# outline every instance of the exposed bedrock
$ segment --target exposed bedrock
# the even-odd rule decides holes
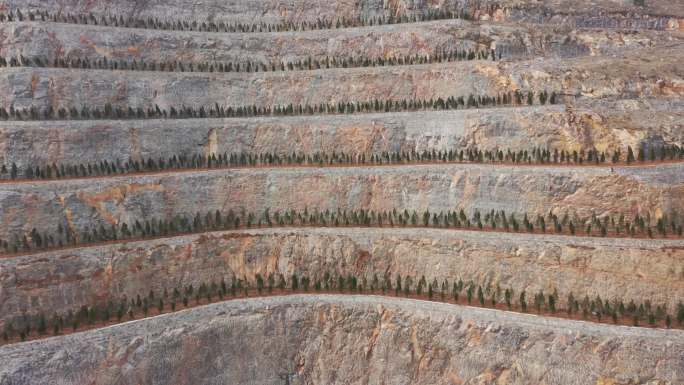
[[[450,20],[425,23],[392,25],[341,30],[326,30],[301,32],[208,34],[195,32],[145,31],[92,26],[86,27],[55,23],[10,23],[0,25],[4,39],[0,52],[7,56],[46,57],[50,59],[58,57],[88,58],[95,60],[105,57],[109,59],[142,60],[148,62],[181,61],[187,63],[207,61],[233,61],[242,63],[250,60],[265,63],[311,59],[367,57],[371,58],[402,57],[406,55],[430,55],[440,50],[490,49],[493,41],[499,40],[504,48],[517,43],[517,51],[525,52],[521,42],[530,39],[529,33],[519,28],[505,27],[479,27],[461,20]]]
[[[527,315],[402,299],[390,299],[364,296],[298,295],[226,302],[102,329],[0,348],[5,361],[0,370],[0,384],[59,382],[65,384],[93,383],[154,384],[231,383],[236,384],[363,384],[372,383],[417,384],[489,383],[504,384],[678,384],[684,380],[684,333],[677,331],[651,330],[588,324],[583,322],[548,319]]]
[[[1,52],[9,57],[21,54],[27,57],[65,57],[99,59],[105,57],[109,59],[142,60],[149,62],[179,61],[187,63],[207,61],[231,61],[243,63],[249,60],[266,63],[330,57],[341,58],[359,57],[380,58],[420,54],[425,55],[432,54],[435,50],[476,49],[482,43],[481,49],[489,49],[491,41],[498,36],[511,40],[524,37],[518,35],[522,30],[510,27],[486,28],[491,34],[479,35],[480,28],[462,20],[450,20],[426,23],[404,24],[339,30],[269,33],[227,33],[213,34],[189,32],[123,29],[91,26],[86,27],[55,23],[9,23],[0,25],[4,39]]]
[[[393,67],[316,70],[311,71],[254,73],[181,73],[33,68],[7,68],[0,73],[0,86],[4,90],[0,106],[9,109],[12,105],[16,108],[36,107],[40,110],[52,106],[55,110],[61,107],[80,109],[84,106],[103,109],[106,104],[123,107],[162,108],[185,106],[243,105],[268,106],[272,105],[333,103],[357,101],[446,98],[450,96],[489,95],[517,90],[554,91],[590,98],[623,97],[678,96],[684,95],[684,82],[679,66],[684,58],[684,50],[678,46],[668,50],[634,50],[624,57],[590,57],[559,60],[508,62],[476,61]],[[651,61],[652,55],[656,55],[663,60]]]
[[[145,296],[151,289],[158,293],[223,280],[229,284],[234,278],[254,280],[255,274],[281,273],[289,278],[292,274],[322,279],[325,273],[364,276],[371,280],[376,272],[381,280],[386,272],[395,280],[397,274],[438,281],[460,279],[490,288],[514,288],[516,299],[523,289],[531,296],[541,290],[548,293],[558,290],[560,304],[565,304],[569,292],[578,297],[631,300],[639,303],[649,300],[654,304],[666,304],[671,312],[684,297],[684,240],[598,239],[594,238],[426,229],[374,228],[283,228],[231,231],[89,247],[0,259],[0,323],[25,313],[32,315],[42,312],[47,315],[127,297]]]
[[[131,0],[113,2],[102,0],[93,1],[75,0],[4,0],[0,5],[7,9],[34,9],[77,14],[116,15],[144,18],[152,17],[163,20],[210,21],[219,21],[251,23],[256,20],[268,23],[315,21],[319,19],[332,20],[339,18],[366,18],[395,15],[421,15],[430,10],[456,10],[465,8],[475,12],[473,17],[484,20],[513,20],[521,22],[530,22],[601,28],[622,28],[677,29],[684,17],[684,5],[667,0],[650,0],[642,7],[635,6],[632,1],[601,0],[593,1],[552,0],[541,3],[529,0],[478,1],[464,0],[431,1],[391,0],[338,1],[333,4],[324,0],[299,0],[295,1],[265,0],[244,2],[239,0],[197,2],[189,0],[160,1],[154,0],[137,1]],[[490,12],[489,5],[497,5],[499,9]]]
[[[665,1],[650,2],[648,11],[643,7],[636,7],[634,1],[606,0],[600,2],[582,3],[578,3],[571,0],[559,0],[561,1],[546,2],[541,6],[536,3],[514,7],[487,15],[483,14],[478,18],[485,19],[491,16],[495,19],[514,21],[520,23],[526,23],[554,25],[562,25],[577,28],[626,29],[638,30],[643,29],[678,31],[684,30],[684,7],[678,4],[670,8]]]
[[[212,34],[193,32],[128,29],[55,23],[27,22],[0,23],[0,54],[6,57],[48,58],[51,62],[56,58],[89,59],[94,62],[103,58],[151,62],[178,61],[188,63],[227,61],[240,62],[253,61],[265,63],[329,58],[374,58],[403,57],[409,55],[432,55],[438,51],[486,50],[494,49],[505,59],[535,55],[568,57],[588,55],[611,54],[629,49],[660,45],[667,46],[680,39],[681,35],[662,32],[601,31],[499,24],[481,24],[458,20],[439,21],[334,30],[320,30],[297,32]]]
[[[151,17],[163,20],[183,20],[240,22],[247,23],[257,22],[274,23],[291,22],[298,23],[307,21],[312,22],[319,20],[335,20],[339,18],[368,18],[382,16],[423,14],[429,9],[452,9],[459,5],[470,5],[474,2],[467,0],[450,0],[440,7],[425,1],[386,1],[382,0],[338,1],[333,4],[324,0],[299,0],[293,1],[271,0],[246,1],[234,0],[227,1],[215,0],[200,3],[189,0],[158,1],[152,0],[139,1],[129,0],[112,3],[107,1],[59,0],[36,0],[28,2],[20,0],[4,0],[1,4],[10,9],[32,9],[56,11],[67,13],[106,15],[110,14],[144,18]],[[490,5],[492,1],[481,2]]]
[[[684,162],[610,163],[612,152],[652,148],[659,158],[661,146],[684,144],[684,0],[0,0],[0,14],[13,13],[13,21],[0,20],[0,57],[11,60],[0,69],[0,167],[19,166],[19,180],[0,175],[0,265],[0,334],[6,330],[10,344],[0,341],[0,385],[47,384],[237,384],[684,385],[684,330],[663,328],[677,317],[677,307],[684,302],[684,238],[672,235],[684,212]],[[524,291],[529,305],[537,293],[558,293],[554,305],[564,314],[569,297],[652,307],[635,321],[664,326],[637,328],[553,317],[395,297],[329,292],[234,299],[111,326],[90,322],[95,329],[72,334],[71,322],[51,337],[57,315],[149,295],[168,310],[175,290],[247,279],[253,287],[256,274],[317,279],[352,275],[360,280],[411,278],[481,285],[487,300],[507,301],[503,290],[512,288],[514,305]],[[125,162],[199,154],[248,153],[361,154],[472,149],[607,151],[605,164],[396,163],[391,165],[343,164],[170,170],[61,179],[33,179],[29,168],[115,162],[119,172]],[[501,58],[370,67],[270,70],[245,70],[245,62],[396,58],[457,50],[501,53]],[[383,219],[370,227],[316,220],[324,225],[279,224],[284,210],[301,213],[340,212],[339,219],[362,210],[369,214],[407,210],[417,224],[404,227]],[[422,216],[462,210],[469,217],[496,211],[518,220],[483,230],[420,226]],[[413,101],[436,107],[442,98],[509,95],[521,91],[513,103],[467,102],[469,109],[419,111]],[[299,108],[390,100],[403,112],[384,112],[377,102],[368,113],[325,114]],[[97,60],[126,62],[125,69],[65,68],[55,58],[88,60],[81,67],[102,67]],[[624,233],[624,220],[650,229],[630,238],[596,226],[596,217]],[[559,236],[549,219],[542,234],[537,214],[572,218]],[[206,72],[147,71],[152,63],[174,62]],[[242,33],[205,31],[218,23],[245,23],[254,31]],[[203,68],[205,62],[240,63],[242,71],[221,72]],[[207,119],[214,107],[233,107],[226,115],[272,115]],[[504,231],[523,222],[524,212],[535,225],[531,231]],[[434,20],[453,10],[466,11],[467,18]],[[152,29],[169,23],[205,32]],[[30,323],[29,342],[14,342],[13,338]],[[16,56],[51,60],[47,67],[35,60],[13,63]],[[36,11],[49,11],[48,21],[32,21]],[[113,315],[91,308],[89,320]],[[321,22],[339,22],[341,28],[319,29]],[[237,212],[240,226],[223,226]],[[286,117],[275,107],[294,105]],[[176,110],[197,110],[193,118]],[[660,317],[662,304],[670,318]]]
[[[0,206],[4,211],[1,236],[37,228],[41,231],[56,231],[58,226],[80,232],[102,225],[108,226],[122,221],[132,223],[139,218],[171,216],[177,214],[193,215],[197,212],[237,209],[259,212],[269,207],[273,210],[315,208],[323,210],[351,209],[389,210],[396,209],[444,211],[456,208],[536,213],[544,214],[550,210],[586,218],[590,213],[634,216],[637,212],[654,216],[684,211],[684,165],[674,164],[639,168],[518,167],[495,165],[431,165],[392,167],[295,168],[225,170],[111,178],[107,179],[40,182],[0,186]]]
[[[629,220],[636,213],[649,214],[653,219],[674,212],[684,212],[684,164],[672,164],[639,168],[506,166],[457,164],[453,165],[423,165],[401,166],[219,170],[77,180],[70,180],[0,185],[0,208],[3,213],[0,238],[29,231],[33,228],[55,234],[59,225],[80,234],[93,228],[155,217],[168,218],[177,214],[193,216],[197,213],[245,209],[259,214],[268,207],[272,211],[288,209],[352,210],[361,208],[378,211],[397,209],[443,211],[458,209],[504,210],[508,213],[547,213],[552,209],[561,216],[567,213],[585,219],[593,213],[600,216],[625,214]]]
[[[29,165],[98,163],[104,160],[125,162],[130,159],[167,158],[181,154],[246,153],[274,153],[278,154],[332,152],[350,154],[392,151],[437,151],[470,147],[527,150],[538,147],[570,151],[595,149],[612,153],[618,149],[624,154],[628,145],[635,150],[641,146],[684,145],[684,103],[679,99],[613,100],[604,100],[564,105],[472,110],[291,117],[169,120],[73,121],[0,122],[0,164],[10,165],[14,163],[22,169]]]

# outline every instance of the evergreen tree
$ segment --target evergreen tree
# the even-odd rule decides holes
[[[257,273],[255,278],[256,282],[257,290],[259,295],[261,295],[264,286],[264,282],[263,279],[261,275]],[[269,291],[270,293],[270,290]]]
[[[37,330],[40,335],[44,335],[46,332],[47,328],[47,324],[45,316],[41,313],[39,317],[38,326]]]
[[[478,295],[478,300],[480,304],[480,306],[484,306],[485,302],[485,298],[484,293],[481,286],[478,286],[477,297]]]
[[[525,291],[520,292],[519,301],[521,308],[522,312],[527,312],[526,294]]]
[[[272,293],[275,283],[275,281],[273,273],[269,273],[267,281],[268,281],[267,285],[269,294]]]

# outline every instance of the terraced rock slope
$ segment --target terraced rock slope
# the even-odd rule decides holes
[[[406,300],[368,297],[299,295],[276,298],[245,300],[213,305],[145,321],[134,321],[119,326],[3,348],[5,363],[0,371],[4,383],[28,381],[48,382],[57,377],[68,383],[88,381],[98,384],[119,383],[217,383],[226,382],[272,384],[295,383],[372,383],[426,384],[481,383],[542,384],[629,383],[636,379],[644,383],[680,383],[684,375],[682,356],[684,336],[661,330],[641,330],[543,318],[534,316]],[[652,358],[657,364],[644,366],[643,357]],[[65,370],[64,360],[73,363]]]
[[[666,0],[529,1],[521,0],[375,1],[156,1],[0,0],[0,358],[0,384],[64,383],[417,384],[684,384],[684,74],[684,5]]]

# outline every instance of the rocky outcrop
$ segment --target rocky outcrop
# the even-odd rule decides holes
[[[260,63],[287,62],[307,59],[342,58],[378,58],[430,55],[442,50],[489,49],[491,41],[501,39],[501,45],[513,45],[515,40],[530,40],[529,32],[509,27],[491,28],[481,34],[480,28],[462,20],[449,20],[414,25],[402,24],[341,30],[323,30],[277,33],[229,33],[206,34],[193,32],[121,29],[104,27],[51,23],[23,22],[0,24],[0,29],[3,39],[0,53],[6,56],[44,57],[52,60],[56,57],[67,57],[88,58],[94,61],[102,58],[132,60],[151,62],[178,61],[189,63],[228,61],[243,63],[252,60]],[[516,51],[523,51],[519,44]]]
[[[161,20],[215,21],[251,23],[256,20],[266,23],[280,23],[285,22],[300,23],[305,21],[314,22],[318,20],[336,20],[340,18],[355,19],[361,17],[368,18],[403,14],[408,15],[424,14],[428,9],[439,9],[423,1],[417,2],[403,0],[387,2],[380,0],[347,1],[331,4],[323,0],[298,0],[294,1],[262,0],[246,2],[238,0],[223,1],[214,0],[198,3],[191,0],[175,0],[162,3],[149,0],[124,0],[114,4],[106,1],[58,0],[41,0],[33,1],[29,4],[20,0],[2,0],[6,9],[34,9],[76,14],[119,15],[126,17],[157,18]],[[453,9],[458,6],[469,5],[469,0],[451,0],[445,4],[444,9]]]
[[[598,325],[411,300],[352,296],[348,297],[299,295],[252,300],[235,300],[98,330],[0,348],[4,361],[0,371],[0,384],[59,382],[63,384],[91,383],[96,384],[120,383],[177,384],[213,383],[258,384],[359,384],[370,383],[423,384],[486,383],[508,384],[551,383],[561,385],[588,384],[678,384],[684,380],[684,334],[680,331],[650,330]],[[656,363],[644,366],[645,361]]]
[[[41,312],[47,315],[127,297],[144,296],[152,289],[157,293],[224,280],[229,284],[235,278],[253,280],[257,273],[265,277],[270,273],[322,279],[325,273],[364,276],[371,282],[374,273],[381,278],[387,273],[394,280],[397,274],[438,281],[459,279],[489,288],[513,289],[516,298],[525,289],[529,298],[541,290],[546,293],[559,292],[559,304],[565,304],[569,293],[578,298],[599,296],[604,299],[666,304],[671,313],[684,296],[684,240],[660,240],[614,239],[427,229],[318,228],[282,228],[220,232],[41,253],[33,255],[0,259],[1,322],[24,314],[35,315]]]
[[[298,117],[162,120],[0,122],[0,163],[9,167],[14,162],[22,171],[27,166],[98,163],[104,160],[110,162],[147,159],[167,159],[180,154],[245,153],[311,154],[316,152],[353,154],[361,153],[445,151],[470,147],[527,150],[537,147],[570,151],[595,149],[612,153],[619,150],[624,154],[628,145],[636,150],[642,146],[679,145],[684,142],[684,103],[678,99],[610,100],[563,105],[469,110]]]
[[[47,59],[52,63],[55,58],[89,59],[93,63],[103,59],[144,62],[182,62],[187,67],[189,63],[228,61],[243,63],[250,61],[265,63],[295,62],[299,60],[334,58],[339,59],[360,58],[401,58],[414,55],[431,56],[438,52],[460,50],[493,50],[504,60],[537,56],[566,57],[613,54],[636,48],[666,46],[666,40],[680,41],[680,35],[658,32],[602,31],[513,24],[483,24],[458,19],[428,22],[341,29],[304,31],[278,33],[207,33],[155,30],[123,29],[101,26],[35,22],[28,21],[0,23],[0,55],[7,57],[23,57]]]
[[[0,0],[0,10],[49,10],[59,21],[0,20],[0,56],[57,57],[155,62],[252,61],[296,61],[310,57],[392,57],[458,49],[496,50],[502,59],[374,67],[245,72],[173,72],[77,68],[19,67],[11,63],[0,70],[0,107],[12,115],[0,123],[0,163],[31,167],[167,158],[178,154],[327,152],[364,153],[447,150],[470,147],[524,150],[537,147],[570,151],[594,149],[608,152],[608,162],[599,166],[474,164],[335,165],[178,170],[141,174],[53,180],[8,180],[7,172],[0,178],[0,239],[13,245],[51,239],[56,246],[70,233],[87,243],[90,234],[126,234],[124,225],[164,229],[155,219],[200,215],[192,229],[198,230],[205,214],[252,211],[258,217],[284,210],[350,210],[435,212],[456,210],[515,213],[522,223],[522,213],[570,215],[580,222],[594,215],[606,220],[642,214],[652,227],[660,217],[679,218],[684,210],[684,163],[639,164],[620,168],[609,163],[612,151],[684,144],[684,73],[684,2],[667,0],[596,0],[339,0]],[[528,384],[659,385],[684,383],[684,332],[624,327],[394,298],[389,297],[301,295],[228,301],[100,329],[0,347],[0,384],[219,383],[258,384]],[[684,296],[684,240],[594,237],[409,227],[267,227],[258,223],[244,229],[76,247],[0,255],[0,326],[35,324],[29,338],[36,336],[43,316],[164,291],[277,273],[318,278],[327,275],[396,276],[470,282],[483,287],[489,301],[494,290],[511,288],[515,295],[557,292],[559,307],[565,307],[569,295],[666,306],[671,316]],[[543,104],[539,97],[483,109],[231,118],[177,117],[170,108],[228,106],[271,107],[277,105],[416,100],[505,94],[517,91],[556,92],[558,104]],[[285,22],[288,32],[199,32],[203,23],[257,23],[262,30]],[[473,19],[410,22],[414,17],[445,10],[466,10]],[[100,115],[59,109],[131,109],[124,120],[99,120]],[[148,29],[152,19],[187,23],[180,32]],[[312,30],[306,23],[346,19],[339,28]],[[142,110],[168,110],[173,119],[148,119]],[[377,25],[377,17],[401,17],[387,25]],[[92,25],[93,18],[109,17],[108,26]],[[32,120],[13,111],[33,107]],[[70,115],[71,120],[54,121],[55,115]]]
[[[469,10],[475,18],[483,20],[503,20],[508,19],[524,22],[565,24],[581,27],[585,26],[599,28],[643,28],[666,29],[669,21],[684,18],[684,5],[666,0],[650,0],[640,7],[629,1],[602,0],[592,1],[553,0],[541,3],[529,0],[485,0],[481,1],[459,0],[449,0],[436,3],[428,1],[398,0],[387,1],[377,0],[367,0],[351,2],[336,2],[332,5],[324,0],[299,0],[295,1],[265,0],[245,2],[238,0],[223,1],[213,0],[199,3],[188,0],[173,0],[162,3],[149,0],[126,0],[113,3],[101,0],[90,1],[76,0],[35,0],[27,3],[21,0],[3,0],[1,4],[7,9],[33,9],[76,14],[119,15],[126,17],[157,18],[163,20],[209,21],[244,22],[262,21],[268,23],[315,21],[319,19],[334,20],[341,18],[369,18],[394,15],[422,15],[431,10]]]
[[[103,225],[108,229],[113,224],[130,223],[147,218],[170,218],[178,213],[190,217],[198,213],[244,209],[258,215],[268,208],[273,212],[277,210],[357,210],[362,208],[375,211],[408,210],[440,212],[462,208],[470,212],[475,209],[485,212],[503,210],[507,213],[528,214],[545,214],[552,210],[562,216],[566,213],[585,219],[593,214],[600,216],[625,214],[629,220],[637,213],[655,218],[674,212],[684,212],[684,163],[642,167],[561,167],[452,164],[361,167],[324,167],[224,170],[170,173],[166,174],[12,184],[0,184],[0,208],[3,212],[0,238],[9,239],[12,235],[37,229],[41,232],[56,234],[59,226],[80,234]]]
[[[682,49],[662,50],[633,50],[620,57],[579,58],[563,60],[508,62],[476,61],[409,66],[320,70],[289,72],[243,73],[178,73],[40,68],[9,68],[0,73],[0,86],[6,91],[0,106],[6,109],[35,107],[42,111],[50,107],[103,109],[108,104],[125,108],[166,108],[183,106],[212,107],[216,104],[228,106],[266,106],[296,104],[342,103],[359,101],[416,99],[423,100],[473,95],[495,95],[519,90],[554,91],[576,96],[592,98],[619,97],[670,97],[684,95],[684,82],[678,69],[684,55]],[[653,62],[647,58],[655,55],[663,59]]]

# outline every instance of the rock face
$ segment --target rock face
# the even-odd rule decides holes
[[[466,98],[471,94],[493,96],[518,90],[539,92],[545,90],[593,98],[616,97],[626,98],[658,96],[680,96],[684,94],[684,83],[677,71],[684,56],[681,49],[669,51],[644,49],[628,52],[619,65],[614,58],[551,60],[540,64],[526,61],[509,63],[486,61],[472,61],[408,66],[334,69],[293,72],[237,73],[181,73],[130,71],[88,70],[76,71],[58,68],[8,68],[0,75],[0,87],[6,90],[1,107],[27,108],[34,107],[42,111],[48,108],[104,108],[106,104],[124,108],[166,108],[185,106],[252,106],[263,107],[292,104],[297,105],[383,100],[397,101],[412,99],[424,100],[462,96]],[[643,58],[655,55],[661,56],[664,60],[653,63]]]
[[[81,164],[162,158],[167,159],[181,154],[264,153],[289,154],[293,152],[311,154],[317,152],[355,154],[362,153],[442,151],[475,147],[487,149],[496,148],[516,150],[529,150],[534,147],[573,151],[596,149],[612,153],[619,150],[624,154],[628,145],[635,148],[684,143],[684,104],[681,99],[629,100],[582,102],[566,106],[561,105],[436,112],[411,112],[405,113],[263,118],[225,119],[73,121],[0,122],[0,164],[15,164],[22,169],[29,165],[64,164]]]
[[[410,275],[417,280],[423,275],[430,281],[461,280],[492,288],[512,288],[517,295],[524,290],[531,296],[541,290],[547,293],[558,292],[560,304],[564,304],[570,292],[577,297],[631,300],[638,304],[649,300],[654,304],[665,304],[672,310],[684,295],[684,241],[657,241],[626,239],[610,239],[522,234],[501,234],[466,231],[423,229],[338,229],[287,228],[236,231],[135,242],[125,245],[110,245],[0,259],[0,289],[4,294],[0,303],[1,322],[24,314],[63,312],[108,300],[147,294],[151,289],[158,293],[223,280],[229,284],[234,278],[252,280],[257,273],[265,277],[272,273],[289,277],[293,274],[321,279],[325,274],[366,276],[371,281],[373,275]]]
[[[614,151],[656,154],[664,146],[684,146],[684,2],[667,0],[201,0],[0,0],[0,333],[25,333],[21,325],[34,324],[28,338],[37,336],[45,317],[75,309],[93,319],[103,303],[193,286],[278,274],[316,279],[326,275],[383,276],[471,283],[487,291],[513,289],[514,296],[555,293],[561,308],[573,297],[645,304],[641,322],[668,323],[655,308],[663,304],[677,327],[678,305],[684,298],[684,239],[619,239],[609,230],[606,238],[428,228],[375,227],[262,227],[133,241],[121,238],[97,245],[42,251],[44,236],[70,233],[83,241],[115,229],[173,217],[249,211],[261,217],[265,210],[349,211],[456,211],[515,214],[571,216],[578,220],[642,216],[649,226],[680,219],[684,208],[684,162],[613,165],[609,160]],[[388,297],[325,295],[284,296],[229,301],[100,329],[0,347],[0,384],[417,384],[672,385],[684,383],[684,331],[631,328]],[[174,156],[274,153],[376,154],[387,152],[469,150],[606,151],[609,162],[600,165],[462,163],[319,165],[175,170],[74,179],[29,180],[35,168],[167,159]],[[360,113],[222,118],[176,116],[170,108],[261,107],[413,100],[426,104],[452,96],[470,98],[469,109],[417,111],[410,102],[401,112]],[[494,53],[494,58],[439,62],[434,53],[453,50]],[[475,109],[477,97],[506,95],[524,93],[520,101]],[[205,31],[214,23],[256,23],[251,32]],[[93,109],[127,109],[126,119],[101,121]],[[241,71],[208,70],[203,62],[242,62]],[[316,66],[327,58],[365,60],[366,65]],[[281,70],[244,68],[246,62],[294,64]],[[151,63],[181,62],[185,71],[150,70]],[[467,19],[427,20],[442,11],[468,13]],[[142,110],[168,110],[163,119],[146,119]],[[554,103],[547,103],[542,91],[554,92]],[[23,171],[15,181],[12,163]],[[8,254],[17,244],[25,254]],[[332,21],[330,28],[310,27]],[[105,59],[117,68],[96,64]]]
[[[151,62],[182,61],[189,63],[228,61],[240,63],[255,61],[260,63],[289,62],[306,59],[351,58],[361,56],[376,58],[430,55],[443,50],[488,50],[495,39],[502,53],[525,53],[526,49],[518,41],[529,42],[537,37],[532,32],[508,27],[494,28],[481,35],[479,27],[462,20],[449,20],[420,24],[417,28],[403,24],[351,29],[341,33],[335,30],[323,30],[275,33],[230,33],[204,34],[193,32],[149,30],[142,34],[137,30],[123,29],[110,32],[111,27],[79,26],[67,24],[46,25],[41,23],[19,22],[0,25],[4,40],[0,53],[8,56],[21,54],[27,57],[37,57],[49,59],[75,57],[95,61],[102,58],[132,60]],[[645,35],[638,38],[627,36],[627,41],[651,40]],[[384,43],[392,40],[391,46]]]
[[[177,0],[161,2],[152,0],[127,0],[114,3],[101,0],[90,1],[76,0],[34,0],[28,3],[22,0],[5,0],[1,3],[10,9],[35,9],[80,14],[88,13],[145,18],[151,17],[163,20],[212,21],[240,22],[249,23],[258,20],[266,23],[314,21],[319,19],[334,20],[341,18],[375,17],[405,14],[409,16],[424,14],[431,9],[458,10],[462,9],[475,10],[475,17],[485,19],[527,21],[552,24],[567,24],[580,27],[611,28],[669,28],[679,19],[684,18],[684,6],[665,0],[651,0],[646,7],[635,7],[633,2],[609,0],[591,1],[554,0],[541,3],[529,0],[513,0],[472,2],[468,0],[450,0],[433,3],[426,1],[401,0],[383,1],[379,0],[339,1],[332,6],[326,0],[299,0],[295,1],[265,0],[245,2],[238,0],[223,1],[215,0],[199,3],[188,0]],[[499,11],[485,12],[487,7],[495,4]]]
[[[270,384],[363,384],[367,383],[426,384],[482,383],[491,384],[677,384],[684,381],[684,334],[680,331],[649,330],[599,325],[410,300],[355,296],[300,295],[276,298],[232,301],[98,330],[0,348],[5,363],[0,368],[0,384],[55,382],[65,384],[93,383],[146,384],[247,383]],[[645,366],[645,361],[658,363]]]
[[[624,167],[565,167],[477,165],[473,164],[400,166],[249,169],[169,173],[156,175],[12,184],[0,184],[0,206],[4,213],[0,237],[6,239],[22,231],[29,232],[34,228],[41,232],[56,234],[60,225],[77,233],[124,222],[132,225],[138,219],[151,217],[170,218],[177,214],[192,217],[199,212],[203,215],[220,211],[245,209],[258,215],[268,208],[273,212],[287,209],[302,210],[359,210],[390,211],[394,209],[438,212],[463,209],[469,212],[499,210],[518,214],[520,221],[523,214],[545,214],[552,210],[560,215],[576,215],[583,220],[592,215],[625,215],[630,220],[635,214],[659,216],[684,211],[684,164],[677,163],[642,168]]]
[[[484,24],[457,19],[407,24],[399,24],[345,29],[319,30],[273,33],[205,33],[177,31],[125,29],[114,29],[104,26],[46,23],[25,21],[0,23],[0,55],[47,59],[52,63],[57,58],[89,59],[93,63],[103,59],[114,60],[156,62],[180,61],[186,63],[231,61],[244,64],[249,61],[267,64],[312,59],[341,58],[396,58],[415,55],[430,56],[443,51],[465,50],[484,51],[494,50],[504,60],[544,56],[568,58],[577,56],[614,54],[641,47],[666,46],[664,36],[680,41],[682,37],[661,32],[643,31],[636,32],[617,30],[610,32],[520,24]]]

